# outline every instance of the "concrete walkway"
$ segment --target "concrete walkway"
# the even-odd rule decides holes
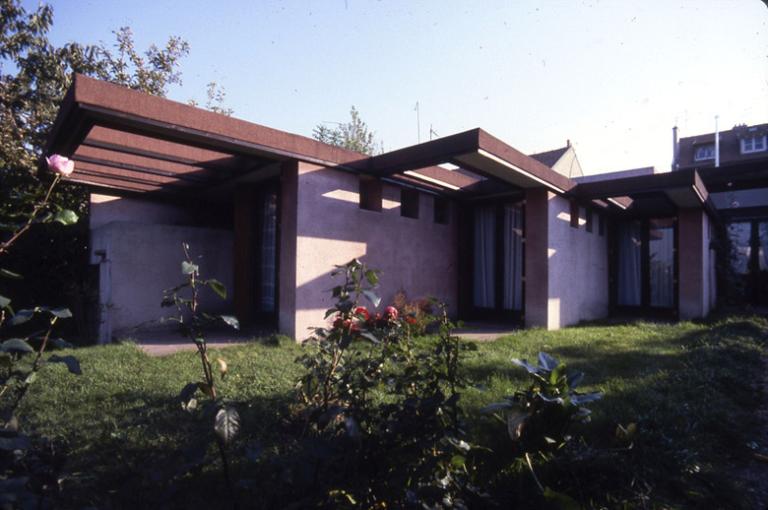
[[[457,329],[454,333],[458,336],[464,339],[476,341],[493,341],[503,336],[513,334],[522,328],[508,324],[501,324],[481,322],[473,322],[464,322],[464,327]]]
[[[196,350],[196,345],[191,339],[183,337],[179,333],[168,331],[159,331],[161,332],[142,333],[134,335],[140,349],[151,356],[164,356],[183,351],[192,351]],[[235,332],[235,333],[217,332],[206,334],[207,343],[209,348],[221,348],[242,345],[254,338],[254,335],[247,335]]]

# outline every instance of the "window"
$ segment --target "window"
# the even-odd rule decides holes
[[[746,137],[741,139],[741,153],[746,154],[766,151],[767,146],[766,141],[766,136],[752,136],[750,137]]]
[[[593,214],[592,210],[588,209],[586,209],[586,231],[590,233],[593,232]]]
[[[574,228],[578,228],[579,224],[579,208],[578,204],[574,199],[570,203],[570,226]]]
[[[444,225],[449,223],[449,204],[447,199],[439,197],[434,197],[434,222],[438,224],[444,224]]]
[[[714,159],[715,156],[714,151],[714,144],[707,144],[705,145],[700,145],[695,147],[694,160],[699,161]]]
[[[373,177],[362,175],[361,174],[359,182],[359,205],[361,209],[380,212],[382,208],[382,186],[381,181]]]
[[[401,209],[400,207],[401,216],[416,219],[419,217],[419,192],[412,189],[403,188],[401,191]]]

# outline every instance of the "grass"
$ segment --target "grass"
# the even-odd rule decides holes
[[[511,394],[525,384],[525,372],[509,363],[512,357],[533,359],[543,350],[586,374],[585,389],[604,391],[604,399],[593,405],[594,421],[582,430],[595,451],[621,451],[603,459],[597,454],[582,462],[578,473],[581,500],[593,505],[671,508],[750,508],[737,475],[753,453],[746,445],[756,437],[760,427],[754,410],[767,399],[754,384],[764,377],[768,324],[763,318],[731,318],[709,323],[589,325],[552,332],[529,330],[479,345],[479,349],[466,355],[465,371],[475,385],[466,390],[461,400],[482,443],[503,452],[509,443],[503,426],[475,412],[482,406]],[[64,506],[149,506],[156,506],[163,493],[159,472],[177,469],[187,460],[184,452],[192,439],[210,427],[209,421],[193,418],[181,408],[177,394],[186,383],[199,380],[199,361],[191,351],[152,359],[129,343],[74,350],[81,363],[83,376],[71,376],[62,364],[47,365],[28,394],[19,412],[22,428],[51,439],[54,445],[67,452]],[[257,343],[212,352],[212,356],[227,359],[230,373],[218,389],[241,413],[244,433],[233,448],[239,452],[255,447],[277,451],[291,436],[284,422],[301,368],[293,362],[302,348],[286,342],[276,347]],[[220,475],[216,466],[184,479],[183,494],[170,496],[182,506],[197,506],[221,497]],[[614,436],[617,424],[637,423],[638,431],[632,449],[618,448]],[[540,476],[546,480],[550,472],[542,465]]]

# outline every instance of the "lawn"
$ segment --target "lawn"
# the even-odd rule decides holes
[[[473,385],[461,396],[471,429],[482,444],[501,452],[510,445],[504,427],[477,410],[525,385],[525,372],[509,362],[512,357],[533,359],[543,350],[586,374],[585,389],[604,391],[604,398],[593,405],[593,421],[580,429],[592,453],[574,464],[580,494],[573,494],[587,506],[642,508],[751,508],[749,488],[739,480],[746,469],[761,469],[753,460],[754,448],[766,450],[768,444],[759,444],[760,425],[755,410],[767,402],[757,383],[765,376],[764,358],[768,341],[768,321],[755,317],[732,317],[706,323],[661,324],[642,322],[625,325],[588,325],[551,332],[528,330],[480,345],[477,351],[467,353],[464,368]],[[224,497],[218,464],[183,477],[172,493],[162,481],[184,467],[195,440],[210,424],[183,411],[177,395],[186,383],[199,380],[199,361],[191,351],[160,358],[147,357],[132,342],[123,344],[76,349],[73,353],[80,359],[83,375],[72,377],[61,363],[47,366],[29,392],[18,414],[24,429],[49,439],[55,450],[66,454],[60,505],[70,507],[209,506]],[[302,370],[294,361],[303,348],[283,341],[278,347],[255,342],[212,353],[227,360],[229,372],[218,391],[236,407],[242,416],[242,435],[232,447],[235,478],[248,471],[248,459],[278,455],[294,434],[288,421],[294,386]],[[616,426],[636,423],[638,432],[631,442],[616,443]],[[248,479],[238,486],[244,494],[259,494],[258,480]],[[539,475],[554,486],[557,480],[546,480],[549,470],[543,464]],[[246,507],[260,504],[255,500],[247,499]]]

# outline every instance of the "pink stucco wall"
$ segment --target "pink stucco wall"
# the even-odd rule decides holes
[[[90,247],[92,263],[99,265],[99,294],[100,316],[99,343],[105,343],[114,339],[135,334],[137,330],[169,327],[169,323],[161,323],[160,319],[174,313],[171,309],[160,307],[163,291],[181,283],[182,242],[187,242],[200,265],[202,277],[219,279],[230,291],[229,299],[222,301],[211,293],[203,294],[202,305],[206,310],[215,313],[231,313],[232,307],[231,293],[233,281],[232,268],[233,235],[231,231],[177,224],[189,219],[189,211],[169,204],[159,204],[138,199],[129,199],[100,195],[92,198],[91,209],[91,232]]]
[[[324,312],[332,303],[328,290],[336,284],[329,274],[335,264],[343,264],[356,257],[361,259],[370,267],[381,270],[382,285],[378,292],[382,299],[381,307],[390,304],[395,294],[402,288],[410,298],[434,296],[447,302],[451,310],[455,312],[457,299],[457,221],[455,207],[451,206],[451,216],[448,226],[433,222],[433,197],[424,193],[420,193],[419,218],[415,219],[400,216],[400,189],[384,183],[382,212],[359,209],[358,175],[299,162],[296,177],[296,199],[295,314],[292,331],[281,319],[281,329],[300,340],[308,336],[309,328],[322,325]],[[281,264],[291,263],[285,257],[281,257]],[[291,310],[282,310],[281,315],[288,314]],[[283,281],[281,290],[286,287]]]
[[[710,249],[710,219],[703,209],[683,209],[679,211],[678,229],[679,261],[679,319],[691,319],[704,317],[708,315],[715,303],[716,292],[714,274],[714,251]]]
[[[547,329],[556,329],[586,320],[592,320],[607,317],[609,311],[608,272],[608,253],[607,236],[599,234],[597,213],[593,214],[594,223],[592,232],[587,232],[584,216],[580,215],[579,226],[575,228],[570,226],[570,202],[559,195],[549,193],[548,206],[548,296]]]

